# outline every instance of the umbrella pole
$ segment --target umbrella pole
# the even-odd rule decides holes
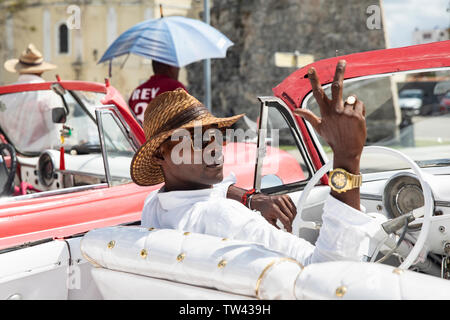
[[[211,63],[210,59],[205,59],[203,64],[204,64],[204,90],[205,93],[204,98],[204,103],[210,112],[211,110]],[[209,0],[204,0],[204,21],[206,24],[210,24],[210,19]]]
[[[122,70],[126,62],[127,61],[130,54],[129,52],[128,54],[123,62],[121,66],[121,68]]]
[[[206,59],[204,62],[204,76],[205,80],[204,82],[205,90],[204,103],[210,112],[211,110],[211,70],[210,59]]]

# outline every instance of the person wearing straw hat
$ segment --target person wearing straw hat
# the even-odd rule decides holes
[[[19,58],[7,60],[4,64],[4,68],[8,71],[14,73],[18,73],[20,74],[18,82],[22,83],[33,82],[43,82],[43,79],[40,77],[44,71],[48,71],[57,68],[57,66],[44,61],[42,54],[36,48],[33,44],[29,44],[26,49],[22,53]],[[31,76],[24,76],[22,75],[33,75]]]
[[[57,146],[60,142],[59,131],[60,125],[54,124],[52,120],[51,109],[57,107],[63,107],[61,99],[57,94],[50,90],[41,90],[39,91],[26,91],[4,95],[0,97],[0,125],[7,137],[16,148],[24,153],[36,153]],[[55,69],[57,66],[44,61],[42,54],[36,48],[33,44],[29,44],[26,49],[22,52],[19,58],[7,60],[4,64],[4,68],[9,72],[19,74],[18,80],[13,84],[39,83],[46,82],[41,76],[43,72]]]
[[[362,260],[364,254],[360,249],[360,244],[369,237],[368,232],[380,224],[379,220],[360,212],[359,195],[359,185],[343,195],[332,191],[326,201],[322,218],[323,222],[318,239],[315,246],[305,240],[277,228],[261,216],[238,201],[227,198],[231,186],[235,180],[232,176],[223,179],[223,157],[220,138],[223,131],[241,118],[243,114],[225,118],[218,118],[212,115],[203,104],[183,90],[178,89],[161,94],[151,102],[145,113],[143,126],[147,140],[135,154],[130,166],[130,174],[136,184],[146,186],[165,183],[161,189],[152,192],[145,201],[142,216],[141,225],[145,227],[168,228],[212,235],[219,237],[256,242],[268,248],[285,254],[305,265],[310,263],[334,260]],[[314,69],[310,71],[310,79],[315,97],[321,107],[322,119],[303,111],[297,113],[312,123],[332,147],[335,154],[335,163],[355,173],[359,173],[359,159],[364,145],[366,134],[364,111],[364,104],[353,96],[354,101],[344,103],[339,97],[342,92],[343,74],[345,67],[341,61],[337,67],[333,89],[333,100],[324,96]],[[336,110],[341,107],[347,108],[345,113]],[[327,123],[326,130],[320,125]]]

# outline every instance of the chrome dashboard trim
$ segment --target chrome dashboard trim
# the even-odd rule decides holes
[[[369,194],[361,193],[360,196],[361,199],[368,200],[378,201],[382,201],[382,197],[381,195]]]
[[[450,202],[448,201],[444,201],[436,200],[434,203],[435,207],[450,207]]]

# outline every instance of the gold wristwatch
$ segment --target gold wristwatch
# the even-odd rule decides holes
[[[330,172],[329,181],[329,187],[336,192],[341,193],[355,188],[359,188],[362,184],[362,175],[356,175],[352,174],[341,168],[336,168]]]

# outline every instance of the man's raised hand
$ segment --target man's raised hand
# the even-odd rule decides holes
[[[354,95],[349,96],[344,102],[343,97],[343,83],[346,64],[346,60],[340,60],[336,66],[336,70],[331,88],[332,95],[331,99],[326,95],[322,87],[315,69],[311,67],[308,72],[308,78],[311,84],[314,97],[320,108],[320,118],[307,109],[297,109],[293,112],[302,117],[309,122],[320,136],[329,144],[333,151],[334,164],[334,168],[342,168],[353,174],[359,174],[360,162],[361,153],[367,138],[365,116],[365,107],[363,102]],[[332,192],[335,197],[358,209],[359,209],[359,189],[349,191],[340,195]],[[348,197],[357,193],[357,200],[353,197]]]

